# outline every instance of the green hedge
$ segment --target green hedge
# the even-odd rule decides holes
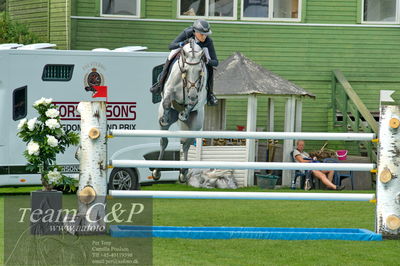
[[[0,12],[1,12],[5,11],[6,7],[6,0],[0,0]]]
[[[0,12],[0,43],[11,43],[30,44],[34,43],[43,42],[43,40],[33,33],[29,31],[27,26],[23,24],[12,21],[9,17],[6,12]]]

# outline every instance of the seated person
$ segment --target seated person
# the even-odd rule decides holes
[[[313,177],[317,178],[322,181],[322,182],[328,189],[335,190],[343,190],[345,186],[337,186],[331,182],[333,181],[334,171],[312,170],[311,171]],[[304,146],[305,144],[303,140],[297,140],[296,143],[296,148],[293,152],[293,157],[296,162],[303,163],[310,163],[315,162],[310,156],[307,152],[304,151]],[[310,184],[305,183],[305,190],[307,190],[311,189],[311,184]]]

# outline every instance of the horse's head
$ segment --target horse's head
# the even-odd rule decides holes
[[[204,55],[203,49],[199,45],[198,46],[192,38],[182,49],[181,53],[180,64],[180,69],[182,73],[183,85],[184,89],[189,101],[189,104],[193,105],[197,103],[200,91],[202,90],[205,84],[205,70],[206,72],[205,64],[203,59]]]
[[[191,65],[197,65],[203,57],[204,56],[204,52],[202,48],[198,45],[196,43],[194,40],[195,39],[189,39],[189,42],[184,45],[182,49],[182,52],[185,58],[187,63]]]

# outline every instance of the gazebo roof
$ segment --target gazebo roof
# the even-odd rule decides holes
[[[214,83],[214,93],[217,95],[247,95],[251,94],[274,95],[294,95],[314,97],[314,95],[306,91],[302,88],[257,64],[239,52],[237,52],[222,62],[219,65],[215,74]]]

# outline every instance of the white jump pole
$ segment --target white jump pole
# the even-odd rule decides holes
[[[247,139],[280,139],[287,140],[291,139],[312,140],[335,140],[354,141],[356,140],[361,141],[368,141],[373,139],[377,136],[372,133],[334,133],[318,132],[320,133],[312,132],[255,132],[233,131],[181,131],[147,130],[110,130],[110,136],[115,137],[156,137],[179,138],[224,138]]]
[[[190,191],[132,191],[110,190],[109,193],[111,197],[119,198],[148,197],[164,199],[170,198],[173,199],[233,199],[256,200],[307,200],[330,201],[369,201],[374,200],[375,196],[374,194],[345,193],[290,193],[268,192],[212,192]]]
[[[222,169],[239,169],[243,170],[248,169],[257,169],[280,170],[326,170],[349,171],[369,171],[375,169],[375,164],[370,163],[368,164],[342,163],[297,163],[275,162],[227,162],[205,161],[169,161],[147,160],[110,160],[110,167],[132,168],[136,167],[149,168],[200,168],[207,169],[205,168]]]

